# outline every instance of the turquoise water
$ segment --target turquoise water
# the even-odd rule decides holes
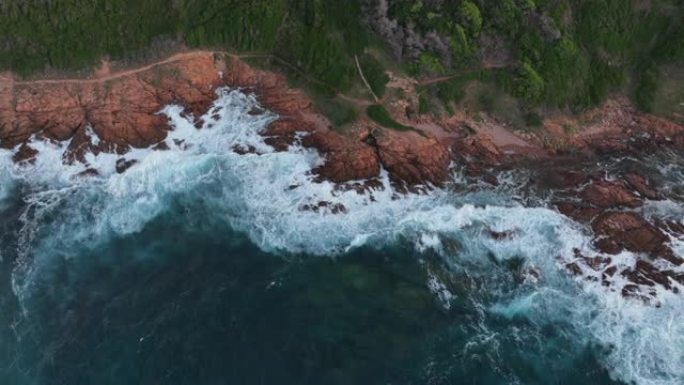
[[[64,166],[59,162],[66,146],[35,141],[42,153],[34,165],[13,166],[8,152],[0,154],[0,187],[0,384],[628,384],[681,384],[683,377],[684,303],[680,297],[663,293],[660,308],[626,299],[599,284],[573,278],[561,267],[576,249],[592,250],[588,230],[546,207],[542,198],[524,198],[519,186],[525,172],[502,176],[502,188],[484,191],[463,185],[455,169],[453,186],[424,195],[397,196],[383,175],[383,188],[364,196],[312,182],[309,171],[323,160],[314,152],[295,145],[286,153],[274,153],[257,133],[275,116],[251,116],[254,99],[237,91],[222,90],[204,128],[198,131],[172,106],[165,111],[173,124],[168,151],[135,151],[126,156],[139,162],[124,174],[114,173],[115,156],[91,156],[85,165]],[[345,204],[346,214],[305,211],[302,206],[321,201]],[[654,215],[681,215],[681,204],[671,200],[647,208]],[[239,155],[229,150],[237,146],[253,146],[260,154]],[[682,175],[673,162],[661,174],[674,181]],[[494,240],[489,231],[512,231],[511,239]],[[87,166],[98,169],[100,176],[88,178],[78,176]]]

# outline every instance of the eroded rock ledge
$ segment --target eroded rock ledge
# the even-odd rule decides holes
[[[637,298],[658,305],[658,288],[679,293],[684,282],[684,259],[673,250],[673,242],[684,241],[684,218],[665,220],[650,216],[644,208],[648,203],[667,199],[662,186],[642,172],[636,164],[654,150],[665,151],[669,148],[681,152],[684,127],[643,115],[640,126],[631,126],[630,130],[636,133],[636,138],[622,133],[598,138],[586,143],[585,151],[574,154],[559,154],[543,159],[542,165],[519,154],[510,154],[497,147],[489,138],[476,135],[457,141],[453,151],[456,162],[462,166],[466,177],[473,181],[484,181],[496,186],[500,172],[519,167],[532,171],[525,187],[537,191],[545,191],[552,200],[551,204],[561,213],[585,226],[593,232],[593,255],[586,255],[578,249],[573,256],[553,256],[567,269],[568,273],[600,284],[625,296]],[[609,172],[601,165],[623,156],[632,157],[631,166],[614,169]],[[608,144],[612,149],[606,153],[602,151]],[[630,252],[635,257],[626,256],[622,252]]]
[[[345,136],[330,130],[328,122],[313,111],[311,102],[305,94],[288,88],[284,78],[274,73],[254,70],[237,58],[217,53],[190,53],[141,70],[124,72],[106,79],[0,83],[0,146],[7,148],[20,147],[15,156],[16,161],[29,159],[36,154],[28,142],[32,136],[55,141],[70,141],[64,162],[83,160],[86,152],[124,153],[130,149],[154,146],[164,140],[169,129],[167,117],[157,114],[165,105],[182,104],[190,116],[199,117],[206,113],[215,98],[215,89],[222,86],[239,87],[255,93],[262,105],[281,116],[264,131],[268,143],[282,151],[296,139],[296,133],[305,133],[303,145],[313,147],[326,156],[327,162],[316,171],[319,177],[339,183],[376,177],[384,166],[395,183],[408,185],[429,184],[438,185],[445,181],[450,158],[447,146],[433,138],[385,131],[374,133],[375,141]],[[89,129],[100,138],[96,145],[90,142]]]

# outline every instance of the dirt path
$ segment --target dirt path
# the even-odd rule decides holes
[[[355,55],[354,57],[357,69],[362,80],[367,89],[373,97],[375,99],[376,103],[380,101],[377,95],[375,94],[363,73],[360,63],[358,59],[358,56]]]
[[[195,50],[195,51],[180,52],[164,59],[153,62],[143,66],[117,71],[111,71],[111,62],[103,60],[100,65],[95,71],[93,77],[83,78],[47,79],[27,80],[16,80],[10,72],[0,73],[0,91],[7,89],[11,89],[16,86],[35,85],[92,84],[105,82],[130,76],[147,71],[159,66],[205,56],[219,54],[242,60],[244,59],[257,58],[269,59],[277,62],[296,73],[307,81],[327,87],[332,88],[327,84],[306,74],[294,65],[279,57],[269,53],[251,52],[246,52],[239,54],[235,54],[224,51]],[[362,109],[374,103],[369,100],[365,100],[349,96],[343,93],[337,93],[337,97],[357,106]]]
[[[328,85],[307,75],[290,63],[279,57],[268,53],[248,52],[240,54],[234,54],[224,51],[212,51],[200,50],[196,51],[183,52],[175,54],[165,59],[154,62],[144,66],[116,72],[110,72],[110,64],[107,60],[102,62],[102,67],[95,74],[92,78],[86,78],[27,80],[15,80],[12,75],[0,74],[0,81],[10,82],[16,85],[45,84],[76,83],[91,83],[102,82],[140,73],[161,65],[184,60],[205,55],[222,54],[239,59],[260,58],[269,58],[277,61],[303,76],[308,80],[323,85]],[[457,77],[477,72],[483,69],[495,69],[507,67],[509,64],[496,65],[486,66],[482,68],[468,70],[455,74],[417,81],[417,85],[424,86],[445,82]],[[373,95],[378,100],[377,96]]]
[[[157,61],[141,67],[136,67],[131,69],[113,72],[110,71],[110,62],[102,62],[106,64],[106,70],[102,72],[102,69],[98,70],[94,76],[90,78],[45,79],[37,80],[16,80],[10,75],[0,75],[0,81],[12,83],[12,85],[30,85],[75,83],[80,84],[103,82],[133,75],[144,72],[161,65],[177,62],[207,55],[221,54],[240,59],[266,57],[274,57],[270,54],[256,53],[233,54],[223,51],[206,51],[202,50],[198,51],[193,51],[178,53],[171,56],[165,59]]]
[[[161,65],[184,60],[195,57],[212,54],[215,53],[210,51],[194,51],[192,52],[178,53],[166,59],[149,64],[142,67],[138,67],[133,69],[116,72],[102,77],[96,77],[84,79],[51,79],[39,80],[17,81],[13,79],[5,77],[3,78],[17,85],[30,85],[53,84],[59,84],[72,83],[81,84],[103,82],[140,73]]]
[[[439,83],[443,82],[448,81],[457,77],[466,75],[478,72],[483,70],[498,69],[509,67],[512,64],[508,63],[501,63],[499,64],[486,65],[479,68],[468,69],[464,71],[455,74],[447,75],[429,79],[426,79],[418,82],[418,85],[425,86]]]

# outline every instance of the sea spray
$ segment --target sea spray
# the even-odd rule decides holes
[[[13,278],[13,288],[23,307],[32,302],[33,285],[45,279],[55,259],[76,259],[113,238],[136,234],[175,205],[187,202],[199,205],[217,219],[246,234],[261,250],[287,255],[338,256],[362,247],[382,248],[405,240],[415,245],[416,254],[438,253],[454,274],[462,273],[477,279],[485,293],[471,293],[485,317],[498,316],[507,319],[525,319],[538,325],[570,324],[566,331],[577,344],[605,347],[604,363],[615,377],[642,385],[673,385],[683,382],[684,331],[677,321],[684,317],[683,297],[665,291],[658,293],[659,307],[622,297],[621,293],[583,278],[573,278],[563,267],[575,258],[576,251],[595,256],[588,230],[555,211],[544,207],[525,207],[518,197],[507,195],[515,177],[508,174],[502,191],[458,193],[447,188],[424,194],[399,194],[392,189],[387,172],[380,174],[381,186],[361,195],[352,189],[338,189],[330,182],[315,182],[311,171],[325,160],[315,151],[294,143],[287,152],[277,152],[263,141],[262,130],[277,117],[270,113],[255,116],[248,112],[258,105],[256,98],[238,90],[218,89],[216,102],[204,117],[202,129],[197,129],[179,106],[169,106],[161,112],[169,118],[172,128],[164,142],[169,150],[133,149],[122,158],[135,162],[124,174],[115,172],[119,155],[103,153],[86,155],[85,162],[66,164],[62,161],[68,144],[33,138],[30,145],[40,152],[33,163],[12,164],[10,151],[0,151],[2,165],[0,203],[11,188],[22,188],[24,206],[19,233],[19,254]],[[447,312],[455,297],[438,277],[432,274],[426,283]],[[343,214],[305,209],[322,201],[345,206]],[[473,343],[494,343],[501,337],[482,328],[482,335],[473,336]],[[520,281],[496,272],[514,264]],[[623,252],[625,264],[636,256]],[[234,149],[254,149],[246,154],[235,153]],[[511,234],[500,240],[491,233]],[[95,132],[89,132],[91,141],[97,141]]]

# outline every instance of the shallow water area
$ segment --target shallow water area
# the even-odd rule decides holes
[[[380,177],[383,187],[361,194],[314,181],[310,171],[325,160],[316,151],[294,144],[287,152],[274,152],[259,132],[277,116],[248,114],[258,103],[254,96],[223,88],[199,131],[176,105],[164,109],[173,126],[163,151],[136,149],[124,156],[136,163],[124,173],[116,173],[117,155],[88,155],[85,164],[64,165],[61,161],[66,145],[32,140],[41,153],[33,164],[13,165],[10,151],[1,151],[0,236],[0,378],[11,384],[229,383],[436,384],[462,383],[485,384],[681,384],[684,380],[684,299],[670,292],[659,293],[659,308],[625,297],[599,284],[574,278],[562,267],[576,249],[594,252],[588,230],[545,205],[545,197],[518,190],[527,173],[503,175],[500,189],[469,189],[455,177],[453,186],[426,194],[396,195],[385,172]],[[675,193],[672,200],[650,205],[647,210],[657,216],[683,207]],[[682,174],[653,160],[654,172],[675,183]],[[321,202],[345,205],[345,213],[303,209]],[[254,148],[252,153],[238,154],[234,148]],[[86,169],[97,169],[97,176],[83,177]],[[490,234],[513,234],[500,240]],[[668,203],[676,209],[659,208]]]

